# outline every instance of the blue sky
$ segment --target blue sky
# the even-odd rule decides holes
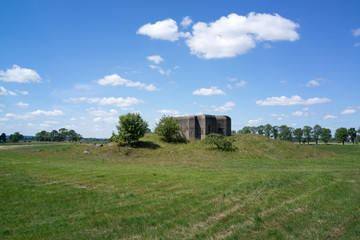
[[[334,130],[339,127],[360,127],[360,103],[358,99],[360,85],[360,2],[356,0],[340,1],[112,1],[36,1],[0,1],[0,131],[9,134],[18,131],[25,135],[32,135],[42,130],[49,131],[63,127],[77,131],[85,137],[109,137],[117,124],[118,116],[130,112],[139,112],[152,128],[162,115],[208,114],[227,115],[232,118],[232,129],[238,130],[247,125],[271,124],[298,127],[320,125]]]

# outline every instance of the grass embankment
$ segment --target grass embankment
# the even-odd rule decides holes
[[[234,152],[219,152],[206,146],[200,141],[193,141],[187,144],[167,144],[160,141],[153,135],[147,135],[138,149],[112,146],[97,147],[85,144],[63,145],[47,145],[5,150],[0,150],[0,238],[11,239],[232,239],[358,239],[360,232],[359,216],[360,196],[360,146],[303,146],[267,139],[258,135],[236,136],[238,150]],[[82,154],[87,149],[91,154]]]

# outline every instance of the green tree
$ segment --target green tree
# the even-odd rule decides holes
[[[40,142],[45,141],[47,140],[45,140],[46,136],[46,132],[47,133],[44,129],[43,131],[36,133],[35,137],[34,139],[38,141],[42,141]]]
[[[56,142],[54,141],[59,141],[59,134],[57,130],[52,130],[50,133],[50,138],[51,140],[49,141]]]
[[[60,128],[58,134],[58,141],[66,141],[68,136],[68,130],[65,128]]]
[[[354,142],[357,136],[357,130],[356,132],[355,128],[349,128],[348,130],[348,134],[353,144],[354,144]]]
[[[344,143],[347,139],[348,135],[348,132],[346,128],[342,127],[340,128],[338,128],[335,133],[335,137],[337,141],[342,142],[343,146],[344,144]]]
[[[303,130],[300,128],[298,128],[294,130],[293,135],[294,133],[294,137],[299,143],[300,145],[303,137]]]
[[[161,137],[164,141],[169,142],[183,142],[184,138],[180,135],[181,128],[178,123],[178,121],[176,118],[169,116],[163,116],[157,124],[156,123],[155,133]]]
[[[279,127],[277,126],[273,126],[271,132],[273,138],[276,139],[278,138],[279,131]]]
[[[0,136],[0,143],[1,141],[5,143],[6,141],[6,134],[4,133],[3,132]]]
[[[316,143],[316,145],[317,145],[320,138],[321,132],[322,129],[320,125],[316,124],[314,127],[313,132],[313,137]]]
[[[264,133],[266,137],[270,137],[271,135],[272,126],[270,124],[266,124],[264,127]]]
[[[322,128],[321,133],[321,139],[326,145],[328,142],[331,138],[331,130],[327,128]]]
[[[24,136],[19,133],[20,132],[15,132],[15,133],[10,135],[9,138],[10,141],[13,142],[18,142],[24,139]]]
[[[304,126],[303,130],[305,138],[308,144],[308,146],[311,140],[313,130],[312,127],[308,126]]]
[[[260,135],[264,135],[265,126],[263,125],[261,125],[257,127],[257,133]]]
[[[212,134],[207,135],[204,141],[207,144],[214,144],[219,150],[226,151],[233,151],[237,149],[233,146],[233,140],[230,139],[220,134],[214,133],[210,133]]]
[[[241,131],[241,134],[246,134],[251,133],[250,127],[248,126],[244,126]]]
[[[120,139],[124,141],[128,144],[132,145],[138,142],[140,138],[144,136],[146,132],[148,127],[148,123],[141,118],[140,114],[136,113],[129,113],[125,115],[121,115],[119,118],[119,125],[117,126],[119,138]]]
[[[256,134],[257,132],[257,127],[253,126],[249,127],[250,131],[252,134]]]
[[[68,136],[70,141],[75,142],[80,141],[82,138],[82,136],[74,131],[75,130],[69,130],[68,132]]]
[[[279,128],[279,138],[282,140],[288,141],[292,141],[292,134],[293,128],[291,128],[285,125],[281,125]]]

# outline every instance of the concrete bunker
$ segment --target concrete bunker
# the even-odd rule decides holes
[[[204,139],[208,134],[212,133],[216,133],[221,134],[225,136],[231,136],[231,118],[227,116],[203,115],[195,116],[197,115],[192,115],[188,116],[175,117],[179,121],[179,125],[181,128],[181,134],[184,138],[189,139]]]

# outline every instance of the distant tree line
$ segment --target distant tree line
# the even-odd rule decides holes
[[[321,141],[328,143],[332,139],[331,130],[328,128],[323,128],[318,124],[313,127],[307,126],[302,127],[304,128],[295,128],[289,127],[285,125],[277,126],[273,126],[269,124],[264,125],[256,126],[246,126],[237,132],[239,134],[245,134],[250,133],[263,135],[270,138],[278,139],[288,141],[295,141],[301,143],[309,143],[314,140],[317,145]],[[360,127],[357,131],[355,128],[351,128],[347,129],[343,127],[337,129],[334,136],[336,141],[344,143],[345,141],[350,140],[353,144],[359,142],[360,134]]]
[[[40,132],[36,133],[35,137],[33,138],[37,141],[45,141],[56,142],[71,141],[75,142],[79,141],[84,138],[79,134],[77,133],[73,130],[69,130],[65,128],[61,128],[57,131],[58,130],[53,130],[50,132],[48,132],[44,130]]]

